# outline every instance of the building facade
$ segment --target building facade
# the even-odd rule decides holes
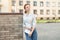
[[[4,0],[6,1],[2,0],[0,2],[0,12],[7,12],[12,13],[10,12],[17,13],[24,13],[24,4],[30,4],[31,6],[31,13],[37,14],[39,16],[36,16],[40,19],[60,19],[60,0]]]

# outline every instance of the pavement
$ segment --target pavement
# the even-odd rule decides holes
[[[38,35],[38,40],[60,40],[60,23],[40,23],[39,25],[38,23],[36,27]],[[24,36],[24,40],[27,40],[25,38],[25,34]]]

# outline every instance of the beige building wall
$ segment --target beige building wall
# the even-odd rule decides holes
[[[31,13],[34,13],[33,10],[37,10],[37,16],[38,14],[37,18],[38,16],[40,20],[40,18],[47,19],[54,19],[55,16],[56,20],[58,18],[60,18],[60,14],[58,14],[58,10],[60,10],[60,7],[58,7],[58,2],[60,2],[60,0],[14,0],[15,1],[15,5],[13,7],[12,4],[12,0],[4,0],[6,1],[2,0],[1,0],[0,5],[2,5],[2,11],[0,12],[7,12],[11,13],[12,11],[12,10],[16,13],[20,13],[19,9],[20,10],[21,8],[24,13],[24,4],[28,3],[26,2],[29,1],[30,2],[31,8]],[[33,6],[34,3],[32,2],[36,1],[37,2],[37,6]],[[43,7],[40,6],[40,1],[44,2],[43,3]],[[20,4],[19,6],[19,1],[22,1],[22,7]],[[49,4],[47,4],[45,3],[49,2]],[[47,5],[49,6],[47,8],[46,4]],[[42,10],[43,10],[43,12],[39,11]],[[48,11],[48,12],[47,13],[47,11]],[[44,14],[41,14],[42,13]],[[48,13],[50,14],[47,14]],[[54,14],[53,15],[53,13],[54,13]]]
[[[0,4],[1,6],[1,11],[2,13],[6,13],[11,12],[10,6],[11,8],[10,0],[1,0]]]
[[[33,10],[36,9],[37,10],[37,14],[39,18],[43,17],[43,19],[50,18],[48,19],[53,19],[55,17],[56,18],[60,17],[59,13],[58,15],[58,10],[60,10],[60,8],[58,8],[58,3],[60,0],[39,0],[38,1],[37,0],[29,0],[31,5],[31,11],[33,14]],[[44,2],[44,6],[42,7],[40,7],[40,1],[43,1]],[[35,1],[37,1],[37,4],[37,6],[33,6],[33,1]],[[46,2],[48,1],[50,3],[48,8],[46,5]],[[41,8],[42,9],[44,11],[42,16],[40,13]],[[49,14],[47,16],[46,12],[47,14],[46,10],[49,10]],[[27,0],[23,0],[25,5],[26,1],[29,1]],[[56,13],[52,14],[54,10],[54,12]]]

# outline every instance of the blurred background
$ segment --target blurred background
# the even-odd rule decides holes
[[[30,4],[31,6],[31,13],[34,13],[36,17],[37,21],[37,25],[36,26],[38,34],[38,40],[60,40],[60,0],[0,0],[0,40],[25,40],[25,36],[23,32],[23,29],[22,25],[23,21],[22,22],[23,18],[22,19],[23,15],[19,15],[24,13],[24,5],[26,4]],[[11,15],[9,14],[12,13]],[[1,14],[2,14],[2,15],[1,16]],[[7,14],[9,15],[6,15]],[[23,37],[24,37],[24,38],[23,39]]]
[[[0,0],[0,13],[24,13],[23,9],[24,11],[24,4],[30,4],[31,6],[31,13],[33,13],[37,15],[37,20],[38,18],[37,23],[41,23],[52,22],[60,22],[59,18],[60,20],[60,0],[37,0],[39,1],[35,0],[7,0],[3,1],[5,0]]]

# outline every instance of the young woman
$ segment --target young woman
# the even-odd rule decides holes
[[[23,13],[23,22],[24,32],[26,36],[26,40],[37,40],[37,35],[36,26],[35,28],[36,24],[36,19],[34,14],[30,12],[30,5],[29,4],[25,4],[24,7],[25,13]]]

